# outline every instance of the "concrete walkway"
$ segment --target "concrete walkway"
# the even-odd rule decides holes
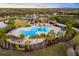
[[[63,27],[65,27],[66,25],[58,23],[56,24]],[[78,29],[74,27],[73,28],[73,29],[79,32],[79,29]]]

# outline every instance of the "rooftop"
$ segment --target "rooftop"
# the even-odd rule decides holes
[[[0,23],[0,28],[3,28],[7,26],[5,23],[1,22]]]

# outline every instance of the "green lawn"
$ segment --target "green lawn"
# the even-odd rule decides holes
[[[65,43],[60,43],[53,45],[47,48],[41,49],[36,51],[30,52],[26,52],[18,51],[6,50],[0,50],[0,55],[12,56],[10,55],[14,56],[18,56],[16,55],[22,56],[20,55],[24,56],[22,55],[26,56],[24,55],[31,56],[62,56],[66,55],[66,50],[67,48]]]
[[[77,32],[76,36],[71,40],[74,46],[75,45],[79,45],[79,32]]]
[[[35,51],[31,53],[26,53],[29,55],[44,56],[61,56],[66,55],[66,50],[67,48],[65,44],[63,43],[59,44],[61,43],[57,44],[51,46],[47,48],[42,49],[37,51]]]
[[[15,27],[21,27],[19,26],[23,27],[27,27],[31,25],[29,25],[27,20],[15,20]]]

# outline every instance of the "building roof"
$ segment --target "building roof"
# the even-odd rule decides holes
[[[0,23],[0,28],[3,28],[7,26],[5,23],[1,22]]]

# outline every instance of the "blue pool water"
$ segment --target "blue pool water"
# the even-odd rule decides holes
[[[36,32],[48,32],[49,31],[47,27],[42,27],[38,28],[30,28],[30,31],[28,31],[20,30],[20,33],[24,34],[26,36],[33,36],[37,35]]]

